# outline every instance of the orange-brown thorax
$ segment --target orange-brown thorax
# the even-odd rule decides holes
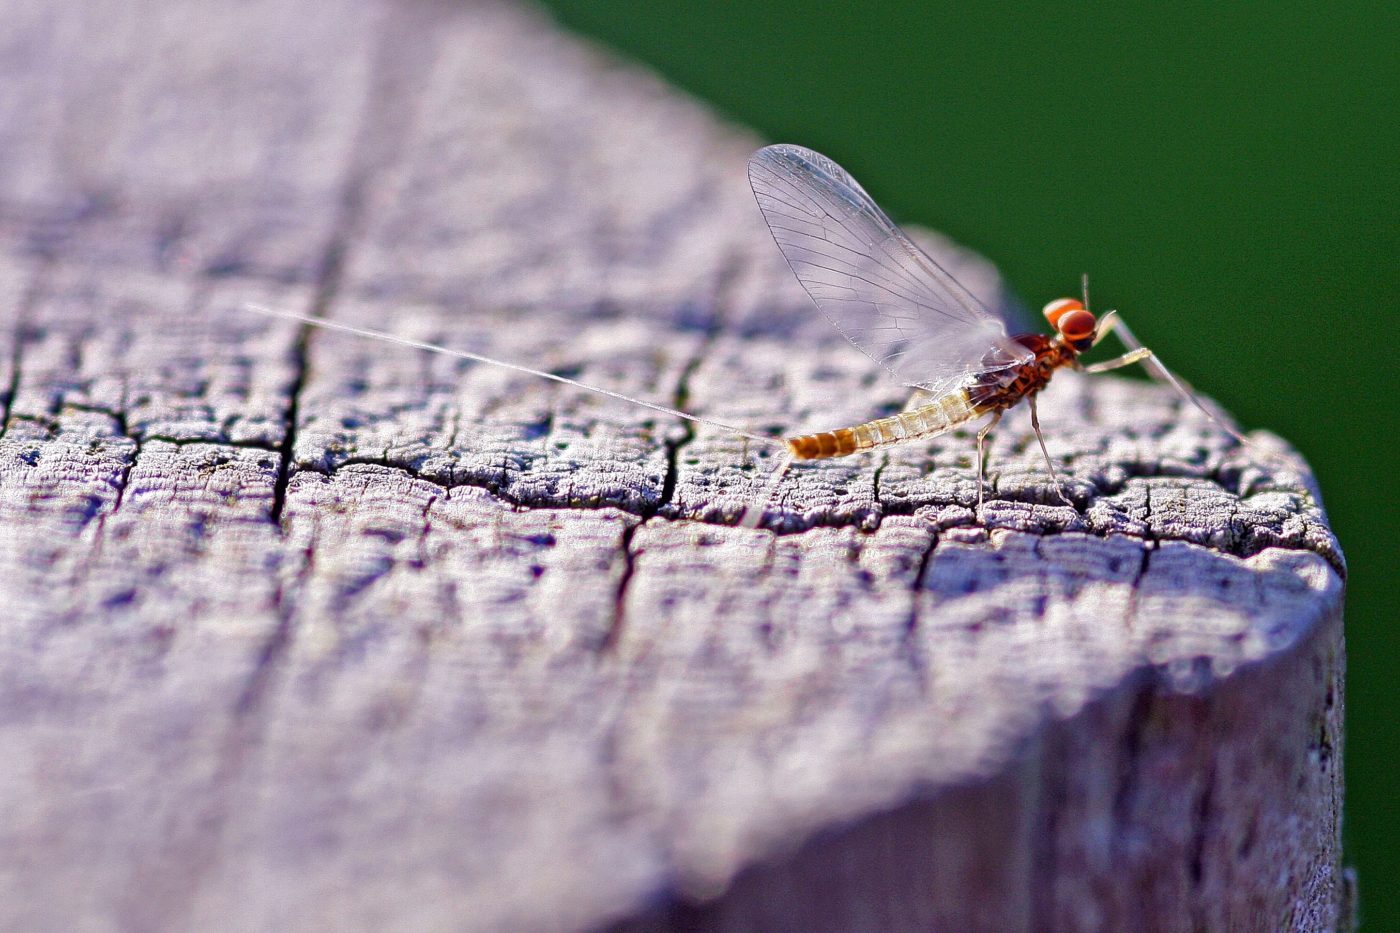
[[[1046,303],[1043,313],[1056,332],[1053,337],[1034,333],[1015,336],[1013,340],[1030,350],[1034,355],[1033,359],[1010,369],[983,374],[967,391],[970,400],[980,411],[991,412],[1007,409],[1044,388],[1057,368],[1076,365],[1079,353],[1092,346],[1098,329],[1098,320],[1079,299],[1063,298]]]
[[[1056,369],[1075,364],[1079,352],[1063,339],[1033,333],[1018,335],[1012,339],[1034,353],[1033,359],[1012,368],[985,373],[966,390],[971,404],[982,413],[989,413],[1009,408],[1045,387]]]

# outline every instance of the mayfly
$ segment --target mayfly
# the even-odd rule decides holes
[[[249,310],[501,367],[556,381],[781,448],[783,453],[769,479],[763,502],[746,510],[743,525],[757,526],[774,489],[793,462],[839,457],[935,437],[979,418],[988,418],[976,434],[979,512],[983,503],[987,437],[1007,410],[1026,400],[1033,429],[1059,497],[1072,505],[1061,486],[1040,428],[1035,398],[1058,368],[1098,373],[1141,363],[1243,444],[1248,441],[1227,424],[1132,335],[1115,311],[1098,318],[1089,308],[1087,284],[1082,299],[1064,298],[1049,302],[1043,311],[1055,333],[1008,335],[1005,324],[903,233],[848,173],[829,158],[797,145],[772,145],[759,150],[749,159],[748,176],[761,212],[784,258],[820,312],[855,346],[915,394],[904,412],[844,428],[778,439],[522,365],[314,317],[249,304]],[[1114,332],[1128,351],[1117,358],[1085,366],[1078,356]]]
[[[1131,334],[1115,311],[1098,318],[1090,311],[1086,278],[1083,299],[1065,298],[1049,302],[1043,311],[1055,333],[1008,336],[1005,325],[896,226],[846,170],[824,155],[796,145],[774,145],[759,150],[749,161],[749,180],[767,225],[791,269],[819,310],[851,343],[915,393],[905,412],[861,424],[787,439],[789,461],[832,458],[935,436],[982,417],[988,418],[977,433],[978,507],[983,505],[986,438],[1007,410],[1024,400],[1028,403],[1032,427],[1060,499],[1072,505],[1060,484],[1040,428],[1035,398],[1059,367],[1097,373],[1142,363],[1243,444],[1248,441],[1220,419]],[[1078,357],[1113,331],[1129,351],[1114,359],[1086,366]]]

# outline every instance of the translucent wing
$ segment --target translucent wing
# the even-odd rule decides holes
[[[852,177],[831,159],[797,145],[774,145],[761,149],[749,159],[749,178],[764,219],[798,280],[825,316],[851,342],[905,384],[938,392],[968,373],[1005,368],[1030,359],[1031,353],[1008,337],[1004,324],[896,227]]]

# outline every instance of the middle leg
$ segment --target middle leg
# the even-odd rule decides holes
[[[980,515],[984,501],[984,487],[986,458],[985,456],[986,438],[1002,418],[1003,411],[996,411],[988,423],[981,428],[976,436],[977,452],[978,500],[977,508]]]

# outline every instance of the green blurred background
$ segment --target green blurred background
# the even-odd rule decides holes
[[[1400,301],[1400,3],[1129,3],[1091,8],[1037,0],[1015,4],[746,2],[660,3],[637,0],[549,0],[561,21],[642,61],[771,140],[798,142],[825,152],[847,167],[896,218],[940,228],[994,260],[1031,306],[1077,289],[1079,272],[1091,273],[1096,306],[1122,308],[1137,334],[1203,391],[1221,400],[1248,427],[1267,427],[1294,442],[1313,463],[1350,565],[1347,608],[1349,648],[1346,836],[1349,862],[1359,868],[1366,929],[1400,931],[1400,843],[1394,689],[1400,658],[1390,573],[1397,561],[1393,479],[1397,458],[1397,305]]]

